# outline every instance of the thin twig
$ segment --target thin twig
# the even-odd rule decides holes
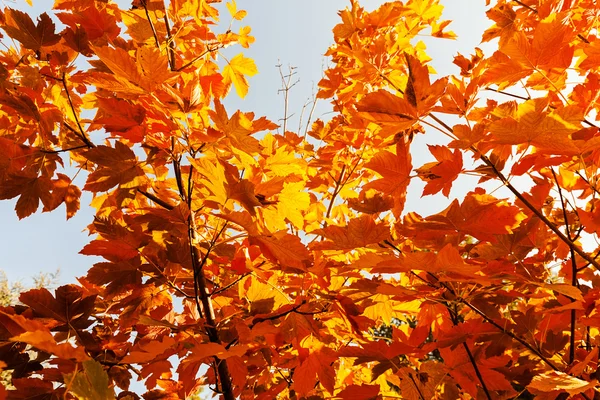
[[[66,152],[83,148],[88,148],[90,147],[86,144],[82,145],[76,146],[70,148],[54,150],[48,150],[40,149],[38,150],[42,153],[49,154],[58,154],[64,152]]]
[[[79,130],[77,134],[80,138],[86,144],[88,148],[92,148],[96,146],[87,138],[87,137],[82,127],[77,114],[73,103],[71,97],[67,84],[66,80],[66,76],[64,71],[60,80],[63,86],[73,115]]]
[[[538,13],[537,10],[526,4],[525,4],[519,0],[512,0],[515,2],[524,7],[528,9],[534,13],[536,14]]]
[[[137,188],[137,192],[143,195],[157,204],[168,210],[172,210],[176,207],[172,205],[150,193],[147,192],[139,188]]]
[[[279,70],[282,83],[282,88],[278,92],[284,92],[284,106],[283,129],[283,134],[285,134],[287,125],[287,120],[292,116],[288,116],[289,98],[289,92],[292,87],[296,85],[300,81],[297,81],[291,84],[291,79],[296,73],[294,71],[295,67],[289,67],[289,72],[287,75],[283,75],[282,68],[281,64],[277,65]]]
[[[208,47],[207,50],[206,50],[197,56],[193,58],[193,59],[182,66],[176,69],[175,68],[175,72],[179,72],[185,69],[206,55],[206,54],[214,52],[218,50],[218,49],[223,46],[217,46],[219,47],[212,48]]]
[[[175,44],[171,34],[169,20],[167,14],[166,7],[165,9],[164,22],[165,22],[167,37],[167,47],[169,63],[171,71],[176,71],[176,67],[175,62],[176,64],[175,49]]]
[[[235,285],[248,275],[250,273],[244,273],[232,282],[229,284],[221,288],[216,289],[211,292],[209,296],[213,296],[223,292],[227,290]]]
[[[531,98],[518,95],[500,90],[489,87],[486,87],[485,90],[492,91],[497,93],[502,94],[515,98],[527,101],[528,100]]]
[[[141,2],[144,8],[146,16],[152,31],[155,41],[156,46],[160,51],[160,42],[155,28],[148,10],[147,5],[147,0],[141,0]]]

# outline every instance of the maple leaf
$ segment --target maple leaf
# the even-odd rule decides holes
[[[337,397],[343,400],[372,400],[376,399],[379,393],[380,389],[379,385],[360,385],[352,384],[354,385],[349,385],[341,391],[336,394],[336,398]]]
[[[346,227],[334,226],[330,226],[310,232],[316,235],[320,235],[328,240],[320,242],[313,242],[309,248],[317,250],[345,250],[365,247],[370,244],[378,243],[388,238],[390,233],[387,225],[383,223],[377,224],[371,216],[365,215],[360,217],[350,220]]]
[[[114,392],[109,383],[109,379],[108,375],[99,362],[92,360],[88,360],[83,363],[83,370],[63,375],[68,392],[76,397],[80,400],[96,399],[101,400],[114,400],[115,396]]]
[[[295,391],[302,395],[308,394],[314,388],[317,378],[329,393],[334,393],[335,377],[333,366],[331,364],[336,358],[332,350],[326,347],[323,347],[319,350],[311,352],[308,356],[294,371],[294,387]]]
[[[0,368],[13,386],[4,397],[113,399],[118,386],[120,398],[135,398],[128,364],[134,364],[148,392],[139,394],[146,400],[185,399],[210,384],[226,400],[253,398],[267,400],[292,397],[370,399],[400,394],[406,398],[514,398],[522,388],[538,398],[594,396],[598,350],[591,341],[598,333],[599,264],[590,245],[600,229],[596,182],[600,153],[600,133],[597,127],[600,47],[594,35],[600,7],[593,0],[579,3],[486,1],[492,25],[482,36],[493,47],[454,57],[455,74],[432,81],[430,57],[419,36],[429,34],[433,40],[452,37],[439,0],[390,1],[371,11],[354,1],[340,15],[317,97],[331,100],[333,116],[314,121],[305,130],[276,132],[278,125],[249,111],[225,110],[232,84],[240,98],[248,94],[248,78],[258,73],[254,61],[241,53],[219,65],[222,49],[236,44],[246,49],[253,41],[251,26],[234,27],[247,13],[228,1],[224,26],[213,0],[135,0],[126,11],[113,2],[86,0],[55,0],[53,15],[43,14],[35,21],[24,12],[3,8],[0,19],[7,40],[21,43],[0,51],[0,199],[15,199],[18,218],[66,205],[68,219],[79,210],[82,193],[91,194],[95,217],[88,229],[93,236],[80,253],[104,257],[73,285],[24,292],[20,303],[0,309]],[[453,185],[466,190],[464,200],[446,200],[439,213],[404,209],[412,176],[426,180],[423,195],[442,193],[448,198]],[[412,160],[426,144],[435,159],[412,172]],[[466,178],[462,158],[483,161],[468,173],[480,173],[480,183]],[[55,34],[54,15],[66,26],[60,34]],[[306,233],[319,236],[306,245]]]
[[[511,233],[526,217],[518,207],[514,207],[503,201],[486,194],[480,191],[468,193],[462,205],[455,199],[448,208],[438,214],[430,216],[423,223],[417,222],[414,226],[428,229],[443,230],[455,232],[457,230],[471,235],[481,240],[494,241],[493,235]]]
[[[266,257],[273,262],[278,263],[282,266],[303,271],[307,268],[306,263],[310,263],[310,254],[304,245],[297,236],[280,232],[272,235],[258,235],[249,237],[250,244],[255,244],[259,246]]]
[[[392,196],[394,200],[393,214],[397,217],[401,214],[404,207],[406,195],[406,191],[410,182],[410,173],[412,168],[411,157],[409,151],[409,147],[404,141],[400,141],[396,146],[396,155],[386,150],[379,152],[364,166],[380,174],[382,178],[367,183],[362,190],[374,189],[386,195]]]
[[[565,392],[572,396],[587,391],[587,390],[595,387],[598,383],[595,379],[588,381],[572,376],[560,371],[550,371],[534,377],[528,387],[530,389],[535,393],[549,393]]]
[[[534,146],[540,151],[549,151],[560,154],[576,154],[580,151],[569,136],[580,129],[582,117],[579,107],[568,106],[549,112],[547,111],[548,101],[543,98],[537,98],[519,104],[517,110],[489,125],[489,129],[496,142],[502,144],[528,144]]]
[[[55,298],[46,288],[34,289],[30,290],[21,294],[19,300],[24,304],[28,305],[35,314],[44,317],[51,318],[60,323],[53,327],[54,330],[61,331],[69,331],[73,329],[85,329],[93,323],[89,318],[94,309],[95,295],[85,296],[77,286],[73,285],[64,285],[55,290]]]
[[[405,98],[416,109],[419,116],[426,114],[435,104],[444,93],[447,82],[447,78],[442,78],[431,84],[429,77],[429,72],[427,66],[423,65],[418,58],[405,53],[406,60],[409,73],[407,84],[405,91]]]
[[[55,44],[60,41],[61,36],[55,33],[55,25],[47,13],[42,13],[38,19],[37,25],[32,21],[28,14],[18,10],[7,8],[4,13],[4,22],[2,27],[9,36],[19,41],[24,47],[38,52],[43,47]]]
[[[427,182],[423,192],[423,196],[435,194],[441,190],[444,195],[448,198],[452,185],[452,183],[462,171],[462,155],[460,151],[456,149],[453,154],[447,147],[442,146],[428,145],[429,149],[438,162],[428,163],[415,170],[419,175],[420,178]]]
[[[239,97],[244,98],[248,92],[248,87],[249,87],[246,76],[253,76],[258,73],[258,71],[253,60],[244,56],[243,54],[238,54],[230,60],[223,70],[224,84],[233,84]]]
[[[368,94],[357,103],[357,109],[362,117],[368,120],[383,125],[391,125],[396,129],[401,130],[409,128],[417,121],[418,117],[415,109],[408,100],[397,96],[385,90],[380,90]]]
[[[126,188],[136,187],[141,185],[146,179],[145,175],[142,169],[139,165],[134,152],[128,147],[121,142],[117,141],[114,148],[107,146],[98,146],[85,152],[85,157],[97,164],[96,170],[89,175],[83,189],[95,192],[106,191],[117,185]]]

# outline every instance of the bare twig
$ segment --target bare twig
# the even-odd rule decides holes
[[[277,91],[284,93],[284,107],[283,128],[283,132],[285,135],[287,124],[287,120],[292,116],[288,116],[289,98],[289,92],[293,86],[294,86],[300,81],[298,80],[291,84],[291,79],[296,73],[294,70],[297,68],[290,65],[288,75],[283,74],[281,63],[276,67],[278,67],[282,83],[282,88]]]

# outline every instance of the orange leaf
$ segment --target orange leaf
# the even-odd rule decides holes
[[[310,262],[311,256],[307,249],[297,236],[280,232],[269,236],[265,235],[249,236],[249,242],[254,245],[258,245],[266,258],[285,267],[290,267],[298,270],[305,271]]]
[[[418,116],[427,114],[444,93],[447,85],[447,78],[438,79],[433,85],[430,84],[429,73],[427,66],[421,64],[420,60],[414,56],[404,53],[409,71],[407,85],[405,91],[405,98],[417,111]]]
[[[312,352],[299,366],[295,368],[293,377],[294,379],[294,390],[301,395],[306,395],[313,390],[318,377],[321,385],[331,394],[334,392],[335,380],[335,372],[333,368],[332,363],[336,358],[332,350],[323,347],[322,349]]]
[[[410,182],[410,173],[412,169],[411,157],[408,144],[401,140],[396,147],[396,155],[390,152],[385,150],[379,152],[364,166],[380,174],[382,178],[370,182],[365,185],[363,190],[374,189],[386,195],[392,196],[394,200],[393,215],[399,217],[403,210],[405,202],[407,188]]]
[[[360,217],[350,220],[346,227],[334,226],[329,226],[323,229],[319,229],[311,232],[312,234],[321,235],[328,240],[320,242],[313,242],[309,247],[314,250],[348,250],[367,246],[370,244],[378,243],[386,239],[390,236],[390,231],[389,226],[384,223],[377,224],[370,215],[364,215]]]
[[[357,105],[357,109],[362,117],[370,121],[383,125],[391,125],[399,130],[403,130],[412,126],[417,120],[417,116],[416,111],[406,99],[399,97],[385,90],[379,90],[368,94],[359,101]]]
[[[338,393],[334,396],[343,400],[375,400],[379,393],[380,389],[380,385],[358,385],[354,384],[348,386],[344,389]]]
[[[448,197],[452,186],[452,182],[458,177],[462,170],[463,165],[462,154],[457,148],[453,154],[446,146],[428,145],[429,149],[438,162],[427,163],[420,168],[415,169],[421,179],[427,182],[423,192],[423,196],[428,195],[436,194],[441,190],[444,195]]]
[[[542,374],[534,376],[531,383],[526,387],[536,393],[555,393],[566,392],[573,396],[593,388],[598,384],[597,380],[593,379],[590,381],[583,380],[560,371],[550,371]]]
[[[40,14],[37,25],[35,25],[28,14],[21,11],[15,10],[9,8],[5,10],[4,19],[5,24],[2,27],[10,37],[19,41],[26,48],[36,51],[40,50],[43,46],[49,46],[58,43],[61,37],[55,33],[55,25],[47,13]]]

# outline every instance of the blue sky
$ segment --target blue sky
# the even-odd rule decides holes
[[[228,110],[254,111],[258,116],[264,115],[276,122],[283,117],[283,97],[278,92],[281,82],[276,65],[281,62],[286,72],[288,65],[296,67],[298,83],[290,93],[290,112],[296,115],[289,121],[288,130],[297,130],[299,115],[303,105],[312,95],[327,63],[323,55],[332,41],[331,28],[340,21],[336,11],[349,5],[349,1],[335,0],[238,0],[238,8],[248,10],[248,15],[241,24],[251,26],[256,42],[244,53],[255,60],[260,74],[250,79],[250,92],[243,101],[232,92],[227,103]],[[39,272],[61,270],[61,283],[73,282],[76,276],[84,276],[95,260],[77,253],[90,241],[84,228],[92,221],[93,213],[88,206],[91,196],[83,196],[81,211],[69,221],[65,221],[64,206],[50,213],[37,213],[19,222],[14,211],[15,200],[0,201],[0,241],[1,245],[0,270],[4,270],[11,281],[19,280],[30,285],[30,277]],[[442,75],[459,72],[451,61],[458,51],[468,56],[479,43],[482,31],[491,23],[485,17],[484,2],[479,0],[447,0],[442,2],[446,7],[443,18],[454,20],[450,27],[459,36],[457,41],[424,38],[435,69]],[[415,181],[410,187],[406,209],[423,213],[434,213],[444,208],[449,201],[439,196],[420,197],[423,185]],[[16,3],[3,3],[27,12],[34,18],[49,7],[52,2],[48,0],[33,0],[35,7],[29,7],[24,0],[17,0]],[[416,167],[429,160],[425,148],[425,134],[415,140],[417,152],[414,163]],[[326,119],[330,104],[322,102],[317,105],[314,116]],[[359,2],[370,10],[384,2],[379,0],[364,0]],[[427,142],[444,139],[428,136]],[[229,20],[225,16],[223,21],[225,30]],[[242,51],[242,47],[236,47],[232,53]],[[129,2],[120,1],[124,6]]]

